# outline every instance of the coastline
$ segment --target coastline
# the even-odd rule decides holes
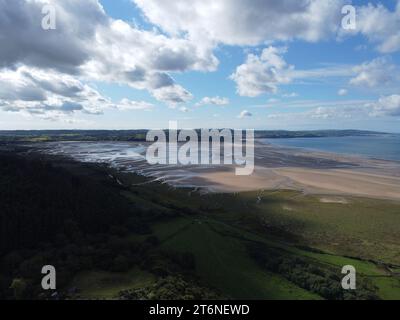
[[[347,155],[280,146],[264,143],[256,140],[255,147],[255,172],[250,176],[236,176],[232,165],[188,166],[179,166],[162,165],[152,166],[148,165],[143,156],[132,158],[132,152],[138,148],[145,149],[146,144],[129,142],[90,142],[91,149],[87,151],[87,143],[83,142],[67,145],[61,142],[54,144],[30,144],[31,149],[47,154],[63,155],[82,162],[96,162],[105,163],[124,172],[133,172],[148,177],[154,181],[159,181],[169,184],[174,187],[199,189],[206,193],[232,193],[259,190],[294,190],[309,194],[324,195],[353,196],[394,200],[400,200],[400,162],[367,158],[360,156]]]
[[[261,190],[280,190],[284,189],[300,191],[306,194],[324,195],[353,196],[394,200],[400,200],[400,162],[368,158],[360,156],[347,155],[317,151],[313,151],[297,148],[284,147],[268,144],[261,147],[258,143],[257,165],[252,176],[235,176],[233,170],[208,172],[201,175],[206,184],[210,184],[209,192],[237,192]],[[300,159],[301,165],[292,164]],[[270,156],[260,156],[260,153],[266,155]]]

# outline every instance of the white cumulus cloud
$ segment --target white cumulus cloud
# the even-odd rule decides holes
[[[293,66],[288,65],[282,57],[281,55],[286,52],[286,48],[278,48],[270,46],[270,47],[264,49],[260,56],[249,54],[245,63],[237,67],[236,72],[229,77],[236,82],[237,88],[237,93],[241,96],[256,97],[265,93],[277,93],[279,84],[285,84],[290,83],[291,80],[290,71],[293,70]]]
[[[233,45],[255,45],[278,40],[285,40],[300,39],[308,41],[316,41],[327,38],[338,31],[341,19],[341,7],[345,1],[339,0],[253,0],[249,1],[235,0],[176,0],[172,1],[158,0],[133,0],[149,20],[171,34],[187,33],[190,38],[199,41],[208,41]]]
[[[143,101],[137,101],[124,98],[117,104],[116,103],[116,108],[120,110],[150,110],[154,108],[154,105],[150,103]]]
[[[170,37],[153,30],[146,31],[126,22],[108,17],[98,0],[71,0],[67,1],[55,0],[16,0],[10,1],[0,0],[0,72],[5,78],[9,70],[25,66],[55,73],[61,78],[65,76],[73,77],[82,84],[92,80],[129,85],[133,88],[147,90],[157,99],[169,105],[187,101],[192,95],[176,83],[170,74],[175,72],[196,71],[213,71],[218,67],[218,61],[213,54],[213,46],[201,46],[186,37]],[[10,101],[16,97],[22,100],[30,99],[43,100],[42,91],[38,81],[35,88],[30,86],[21,91],[24,84],[20,82],[16,87],[2,89],[3,99]],[[42,8],[46,3],[55,6],[57,17],[56,30],[45,30],[41,28]],[[42,76],[41,83],[47,91],[53,80]],[[8,96],[4,96],[7,90]]]
[[[372,42],[377,44],[377,48],[380,52],[387,53],[395,52],[400,50],[400,1],[397,1],[396,9],[392,12],[381,3],[375,4],[368,3],[368,5],[359,7],[357,11],[357,32],[358,32],[364,35]]]
[[[398,67],[390,63],[390,62],[387,58],[381,57],[368,62],[362,64],[353,68],[353,70],[357,75],[349,80],[351,85],[373,88],[380,86],[384,86],[391,83],[396,80],[396,76],[398,79],[398,73],[399,71]]]
[[[239,115],[238,118],[243,119],[243,118],[252,117],[253,115],[252,113],[247,110],[243,110]]]
[[[377,116],[400,116],[400,95],[396,94],[395,95],[385,96],[380,98],[376,103],[370,104],[368,105],[373,108],[371,114]]]
[[[196,104],[197,106],[212,105],[223,106],[228,105],[230,101],[229,100],[228,98],[216,96],[217,97],[204,97],[201,101]]]

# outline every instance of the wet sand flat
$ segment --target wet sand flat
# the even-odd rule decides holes
[[[235,166],[229,165],[214,165],[210,166],[198,165],[185,166],[181,165],[149,165],[144,158],[147,143],[129,143],[107,142],[77,143],[57,143],[41,144],[39,150],[46,153],[67,155],[79,161],[107,163],[124,171],[133,172],[144,175],[169,184],[175,187],[182,187],[199,188],[206,192],[236,192],[258,190],[275,190],[290,189],[312,194],[347,195],[400,200],[400,162],[366,158],[362,157],[274,146],[269,144],[255,142],[255,169],[253,174],[249,176],[235,176]]]

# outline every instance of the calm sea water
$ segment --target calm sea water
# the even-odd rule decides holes
[[[373,158],[389,160],[395,160],[400,161],[400,134],[395,134],[391,135],[356,136],[344,137],[311,138],[277,139],[266,139],[267,142],[276,145],[299,148],[345,154],[358,155]]]

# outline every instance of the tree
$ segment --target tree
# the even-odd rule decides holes
[[[27,289],[28,286],[27,281],[21,278],[17,278],[13,280],[11,285],[10,288],[13,289],[14,294],[14,298],[17,300],[21,300],[25,298],[27,296],[25,296]]]

